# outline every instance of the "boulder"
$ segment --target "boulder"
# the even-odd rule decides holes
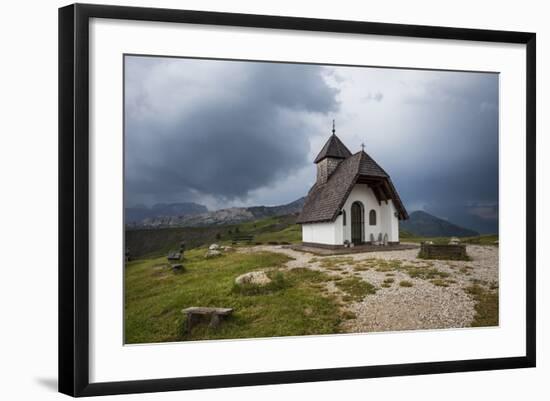
[[[210,259],[208,258],[213,258],[221,256],[222,254],[221,252],[217,250],[212,250],[210,249],[206,252],[205,257],[205,258]]]
[[[249,272],[239,276],[235,280],[235,284],[240,285],[246,284],[250,284],[262,286],[269,284],[271,280],[264,271],[256,271],[252,272]]]
[[[451,237],[450,242],[449,240],[449,245],[456,245],[460,244],[460,239],[456,237]]]
[[[229,246],[222,246],[221,249],[222,250],[225,252],[229,252],[234,250],[233,247]]]
[[[209,250],[219,250],[220,248],[220,246],[218,244],[214,243],[209,246]]]

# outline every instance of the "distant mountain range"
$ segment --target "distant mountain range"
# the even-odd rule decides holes
[[[206,207],[193,203],[185,203],[156,205],[151,208],[147,208],[143,207],[126,209],[126,224],[128,228],[151,228],[174,227],[191,227],[233,224],[275,216],[281,216],[299,213],[302,209],[305,201],[305,197],[301,198],[288,204],[276,206],[237,207],[212,211],[208,211]]]
[[[400,229],[412,234],[413,235],[423,237],[451,237],[449,236],[464,237],[477,236],[480,234],[475,231],[461,227],[448,221],[441,219],[423,211],[415,211],[410,214],[408,220],[402,221],[400,223]]]
[[[285,205],[271,206],[236,207],[211,211],[202,205],[189,202],[183,203],[157,204],[149,208],[144,206],[128,208],[125,209],[127,228],[151,228],[216,226],[234,224],[271,217],[297,214],[301,212],[305,201],[305,196],[295,201]],[[409,214],[409,219],[400,222],[400,229],[415,236],[428,237],[448,237],[452,236],[461,237],[478,236],[478,232],[462,227],[423,211],[416,211]]]
[[[182,203],[161,203],[153,205],[152,207],[142,206],[129,207],[125,208],[125,218],[126,224],[138,224],[147,219],[162,218],[167,218],[181,216],[190,216],[208,212],[208,210],[205,206],[191,202],[184,202]]]

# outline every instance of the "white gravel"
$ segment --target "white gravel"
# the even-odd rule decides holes
[[[418,249],[395,251],[377,252],[332,256],[316,256],[279,246],[262,246],[240,248],[239,252],[252,252],[265,251],[282,253],[294,258],[286,264],[287,268],[307,268],[324,271],[334,277],[358,277],[378,287],[376,294],[368,295],[360,302],[346,302],[344,308],[356,314],[356,318],[344,322],[341,327],[343,332],[368,332],[452,328],[469,327],[475,314],[475,302],[464,292],[464,288],[476,283],[489,287],[498,287],[498,247],[471,245],[467,245],[467,253],[472,257],[472,261],[445,261],[435,260],[425,261],[416,258]],[[430,266],[440,271],[449,273],[447,280],[455,281],[446,287],[437,286],[428,280],[410,277],[406,272],[396,270],[383,272],[373,269],[357,271],[357,262],[373,259],[398,260],[404,265]],[[339,265],[339,270],[323,267],[321,261],[332,258],[353,260],[353,262]],[[385,279],[389,278],[388,273],[395,281],[387,288],[381,287]],[[399,282],[403,280],[413,283],[413,287],[400,287]],[[331,281],[327,286],[330,292],[339,291]]]

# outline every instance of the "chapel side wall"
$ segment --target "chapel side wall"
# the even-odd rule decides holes
[[[338,238],[338,231],[336,227],[336,224],[332,222],[326,223],[318,223],[302,224],[302,242],[309,243],[316,243],[330,245],[337,245],[342,244],[337,242]],[[340,231],[340,239],[341,237],[341,229]]]
[[[394,204],[392,200],[388,200],[388,203],[382,202],[381,208],[382,232],[383,236],[387,232],[389,242],[399,242],[399,221],[396,215],[397,211]]]

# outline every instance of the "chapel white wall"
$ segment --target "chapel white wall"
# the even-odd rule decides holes
[[[334,222],[312,223],[306,224],[302,224],[302,241],[305,242],[316,243],[330,245],[339,245],[343,244],[343,234],[341,216],[339,216]]]
[[[330,245],[342,245],[346,239],[351,242],[351,205],[356,201],[360,201],[364,207],[364,240],[368,242],[372,233],[377,240],[380,233],[388,235],[388,242],[399,242],[399,223],[398,219],[395,215],[396,211],[393,201],[389,200],[387,203],[383,200],[380,205],[372,189],[366,184],[356,184],[350,193],[342,209],[346,214],[346,226],[343,225],[343,216],[340,214],[334,222],[329,222],[302,224],[302,241],[306,242]],[[376,221],[376,225],[369,225],[369,212],[374,209],[377,216]]]
[[[356,201],[362,202],[364,209],[364,240],[368,242],[372,233],[377,240],[379,233],[388,234],[388,242],[399,242],[399,224],[398,219],[395,215],[396,208],[390,199],[387,203],[383,201],[379,203],[372,189],[366,184],[356,184],[350,193],[342,209],[345,210],[347,218],[346,225],[342,227],[343,231],[343,237],[342,241],[347,240],[351,242],[351,205]],[[375,210],[377,216],[376,221],[376,225],[369,225],[369,214],[371,210]]]

